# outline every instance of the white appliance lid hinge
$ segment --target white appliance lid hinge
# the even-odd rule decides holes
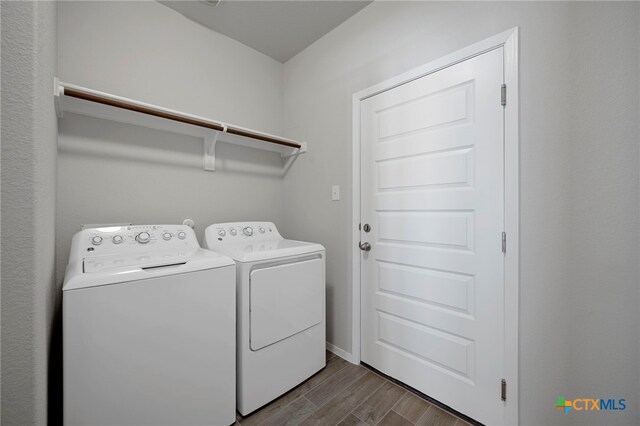
[[[506,240],[506,232],[502,232],[501,238],[502,246],[502,253],[506,253],[506,245],[507,241]]]
[[[501,87],[501,104],[502,106],[506,106],[507,100],[507,88],[506,84],[502,84]]]
[[[507,384],[505,379],[501,379],[501,401],[506,401]]]

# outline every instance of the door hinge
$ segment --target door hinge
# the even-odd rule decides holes
[[[506,106],[507,98],[507,88],[506,84],[502,84],[501,87],[501,104],[502,106]]]
[[[505,379],[501,379],[501,401],[506,401],[507,384]]]
[[[502,252],[505,253],[506,253],[506,243],[507,245],[506,236],[506,232],[502,232],[501,240],[502,242]]]

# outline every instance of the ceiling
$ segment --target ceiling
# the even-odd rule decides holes
[[[190,19],[215,31],[221,33],[269,56],[282,63],[287,61],[369,4],[372,1],[356,0],[337,1],[325,0],[253,1],[223,0],[216,6],[211,6],[202,1],[159,1],[164,5],[175,10]],[[215,4],[217,0],[210,1]]]

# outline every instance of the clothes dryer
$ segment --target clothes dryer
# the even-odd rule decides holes
[[[210,225],[205,232],[205,247],[235,259],[237,267],[237,407],[241,415],[246,415],[263,406],[307,379],[325,366],[325,248],[319,244],[284,239],[272,222],[236,222]]]

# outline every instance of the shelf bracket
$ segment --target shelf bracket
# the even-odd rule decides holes
[[[211,131],[206,134],[203,141],[204,156],[203,159],[203,167],[205,171],[215,171],[215,150],[218,139],[220,132],[218,131]]]
[[[282,154],[282,159],[286,159],[283,169],[282,176],[285,176],[292,165],[295,161],[299,155],[307,152],[307,142],[302,142],[300,148],[294,149],[292,153],[286,154]]]
[[[281,158],[286,159],[284,158],[296,157],[299,155],[307,152],[307,142],[301,142],[300,144],[300,148],[296,148],[292,150],[293,151],[289,153],[285,153],[281,154]]]
[[[54,76],[54,102],[55,106],[56,114],[58,118],[63,118],[63,114],[64,110],[63,109],[61,97],[64,93],[64,88],[62,87],[58,78]]]

